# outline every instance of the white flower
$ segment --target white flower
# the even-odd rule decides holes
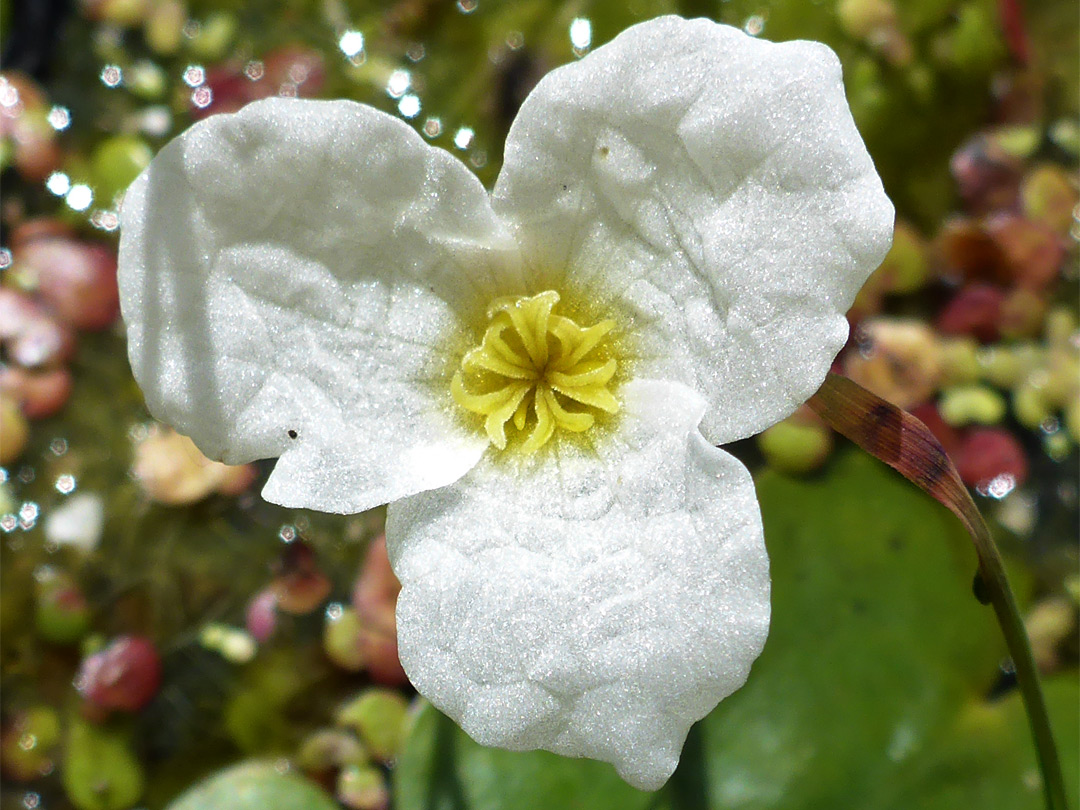
[[[119,277],[132,363],[153,414],[191,436],[206,455],[232,464],[279,456],[263,496],[285,506],[351,513],[389,502],[387,537],[393,567],[404,585],[397,608],[401,659],[416,687],[481,743],[606,759],[634,786],[657,789],[673,771],[688,727],[743,683],[766,638],[769,612],[768,564],[753,484],[742,464],[713,445],[745,438],[783,418],[815,391],[848,333],[843,313],[888,248],[894,214],[846,107],[838,60],[827,47],[811,42],[768,43],[713,22],[665,17],[633,27],[580,61],[549,73],[527,98],[507,140],[503,170],[490,197],[463,164],[391,116],[357,103],[269,100],[200,123],[166,146],[126,194]]]

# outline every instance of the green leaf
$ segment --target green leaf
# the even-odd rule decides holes
[[[167,810],[339,810],[339,805],[318,786],[302,777],[290,772],[279,772],[273,764],[262,762],[249,762],[227,769],[197,784],[169,805]]]
[[[757,480],[766,538],[772,561],[773,617],[769,640],[745,687],[726,700],[703,723],[711,807],[775,808],[848,807],[919,750],[951,720],[958,705],[989,689],[1003,648],[992,612],[974,599],[971,588],[976,556],[960,523],[945,509],[873,458],[849,449],[838,455],[822,477],[795,480],[769,471]]]
[[[507,808],[558,808],[562,810],[643,810],[651,805],[652,796],[629,787],[608,764],[593,761],[569,759],[545,752],[512,752],[481,746],[473,741],[452,722],[428,705],[419,713],[394,772],[394,806],[400,810],[456,810],[460,808],[500,810]]]
[[[949,731],[906,768],[898,769],[892,777],[880,786],[877,800],[867,805],[879,810],[903,810],[916,806],[923,810],[950,810],[964,806],[989,810],[1025,810],[1042,806],[1039,774],[1026,716],[1018,693],[1014,692],[999,701],[967,705],[958,715]],[[1075,809],[1080,803],[1076,764],[1080,759],[1080,731],[1076,719],[1080,714],[1080,687],[1076,672],[1067,672],[1045,681],[1044,688],[1066,780],[1066,793]]]

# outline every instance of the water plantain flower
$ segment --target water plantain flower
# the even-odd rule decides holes
[[[747,437],[785,417],[816,390],[848,332],[843,313],[889,246],[894,213],[848,111],[836,56],[813,42],[768,43],[714,22],[664,17],[633,27],[589,55],[544,77],[525,101],[508,137],[502,171],[490,196],[464,165],[391,116],[357,103],[272,99],[202,121],[165,147],[129,190],[123,205],[120,280],[132,364],[152,413],[191,437],[205,454],[230,464],[277,457],[263,496],[284,506],[350,513],[389,503],[386,534],[391,562],[403,585],[397,608],[401,659],[416,688],[483,744],[605,759],[636,787],[658,788],[674,770],[688,727],[743,683],[766,638],[769,616],[768,563],[752,479],[744,466],[715,445]]]

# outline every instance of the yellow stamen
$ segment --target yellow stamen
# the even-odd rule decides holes
[[[506,425],[511,422],[518,433],[525,433],[530,422],[532,426],[520,447],[527,454],[542,448],[559,429],[580,434],[594,426],[597,416],[590,409],[613,415],[620,407],[608,386],[618,369],[615,359],[594,356],[616,323],[608,319],[586,328],[553,312],[560,296],[552,290],[533,296],[495,300],[487,312],[490,322],[479,345],[465,354],[451,384],[452,397],[465,409],[485,417],[484,428],[495,447],[507,447]]]

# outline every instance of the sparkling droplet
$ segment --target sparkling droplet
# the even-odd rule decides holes
[[[185,68],[182,76],[183,80],[188,86],[193,88],[201,86],[205,81],[205,69],[200,65],[190,65]]]
[[[397,69],[391,73],[387,81],[386,92],[393,98],[400,98],[408,89],[411,83],[411,75],[407,70],[401,69]]]
[[[201,109],[206,108],[212,101],[212,92],[210,88],[205,86],[200,86],[193,91],[191,97],[192,103],[197,107]]]
[[[398,105],[399,111],[404,118],[413,118],[420,112],[421,106],[419,98],[411,93],[402,97]]]
[[[66,196],[67,205],[75,211],[84,211],[92,204],[94,196],[91,188],[84,184],[76,184],[70,188]]]
[[[339,48],[345,56],[351,59],[364,51],[364,38],[362,32],[355,30],[346,30],[339,39],[338,44]]]
[[[71,119],[70,111],[66,107],[57,105],[51,108],[47,118],[51,126],[58,131],[62,131],[70,127]]]
[[[65,196],[71,188],[71,184],[69,176],[65,173],[57,171],[50,174],[45,183],[47,189],[53,194],[57,196]]]
[[[113,88],[119,86],[122,80],[122,72],[120,67],[115,65],[106,65],[103,69],[100,75],[101,81],[108,87]]]
[[[744,31],[751,36],[757,36],[761,34],[765,26],[765,18],[761,15],[753,15],[747,19],[744,25]]]
[[[581,56],[590,48],[592,33],[590,20],[586,18],[575,18],[571,23],[569,27],[569,35],[572,47],[576,55]]]
[[[466,149],[472,144],[475,134],[473,129],[468,127],[460,127],[454,135],[454,144],[457,148],[462,150]]]

